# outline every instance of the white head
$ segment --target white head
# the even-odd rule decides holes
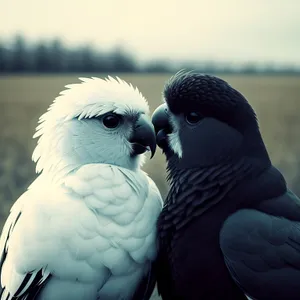
[[[39,137],[38,142],[33,154],[33,161],[37,162],[36,171],[39,172],[43,171],[54,177],[62,177],[83,165],[91,163],[99,163],[112,164],[133,170],[140,167],[144,161],[144,151],[149,150],[154,154],[156,145],[154,128],[148,116],[149,108],[147,101],[137,89],[119,78],[115,79],[111,77],[104,79],[93,78],[80,78],[82,83],[67,85],[67,90],[61,92],[50,106],[47,112],[40,117],[34,138]]]

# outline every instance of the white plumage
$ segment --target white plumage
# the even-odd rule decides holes
[[[156,256],[156,222],[162,207],[162,200],[159,192],[153,181],[140,169],[143,154],[134,155],[131,141],[135,131],[134,123],[141,115],[148,114],[148,104],[139,91],[121,80],[92,78],[84,79],[84,83],[68,86],[70,90],[62,92],[42,117],[35,136],[40,136],[33,158],[37,163],[37,170],[42,173],[16,202],[12,208],[3,230],[0,242],[0,250],[2,254],[1,281],[2,292],[1,299],[53,299],[57,300],[68,299],[78,300],[89,299],[131,299],[138,288],[144,282],[144,291],[138,293],[138,299],[142,299],[152,281],[151,266]],[[112,113],[122,116],[122,123],[116,128],[105,128],[102,117],[107,113]]]

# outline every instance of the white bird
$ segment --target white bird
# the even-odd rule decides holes
[[[161,196],[155,184],[141,169],[144,159],[144,152],[150,150],[154,156],[156,146],[154,129],[148,116],[149,110],[148,103],[138,89],[118,78],[109,77],[104,79],[93,78],[80,78],[81,83],[69,85],[53,102],[46,113],[40,117],[39,125],[34,136],[39,138],[33,156],[39,176],[13,206],[3,229],[0,242],[1,268],[1,300],[20,299],[54,300],[133,299],[149,299],[155,284],[155,275],[152,268],[157,254],[156,233],[156,222],[162,207]]]

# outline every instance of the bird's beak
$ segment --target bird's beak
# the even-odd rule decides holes
[[[151,121],[146,115],[142,114],[138,119],[135,124],[134,131],[132,137],[130,141],[132,145],[133,150],[133,154],[137,155],[143,153],[147,151],[151,151],[151,159],[154,155],[156,150],[156,137],[154,127],[151,122]]]
[[[154,126],[156,135],[156,140],[157,144],[160,148],[164,148],[167,144],[167,135],[172,132],[172,128],[169,121],[169,117],[168,108],[166,104],[163,104],[156,108],[152,115],[152,122]]]

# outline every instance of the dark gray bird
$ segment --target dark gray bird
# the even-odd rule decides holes
[[[181,71],[172,77],[166,84],[164,90],[165,103],[156,109],[152,117],[156,131],[158,144],[166,155],[170,190],[158,223],[160,249],[158,259],[158,290],[163,299],[203,299],[246,299],[246,296],[257,300],[272,299],[300,299],[300,200],[287,188],[285,180],[281,173],[272,165],[261,135],[255,113],[245,97],[222,79],[207,75]]]

